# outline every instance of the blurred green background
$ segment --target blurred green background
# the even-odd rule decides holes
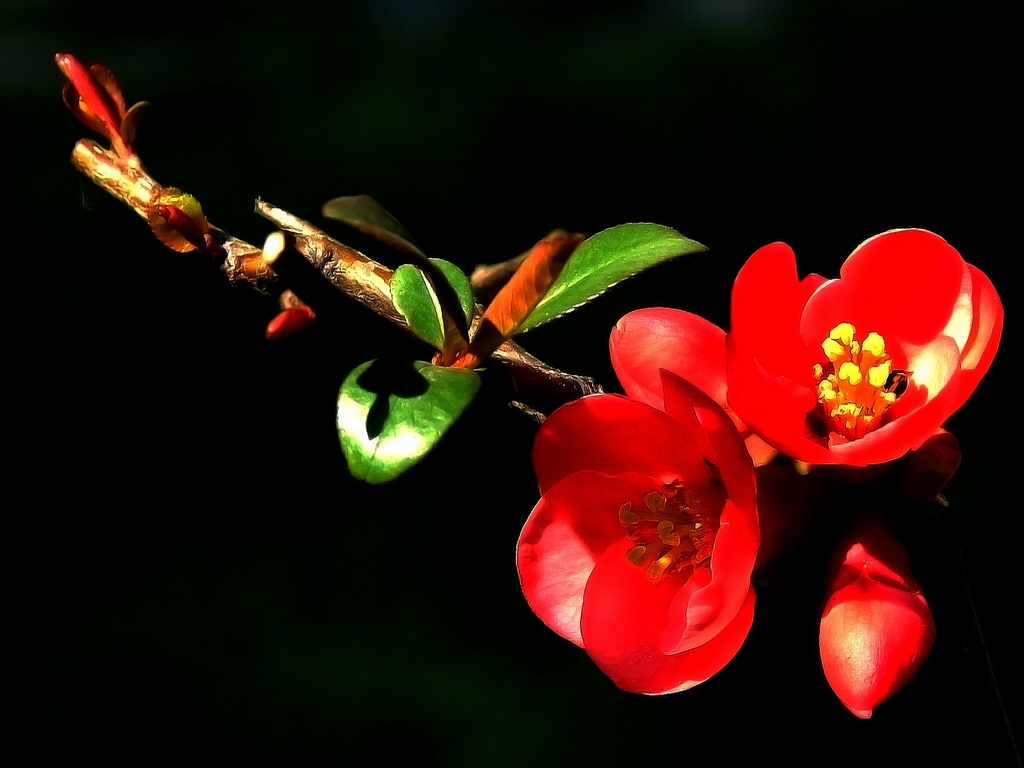
[[[2,630],[13,687],[13,734],[38,754],[97,755],[138,764],[211,755],[259,760],[407,761],[413,765],[559,764],[1009,765],[1015,762],[960,573],[959,547],[1008,719],[1024,722],[1019,663],[1019,493],[1011,488],[1020,456],[1014,366],[1021,216],[1021,3],[650,0],[627,2],[413,2],[143,4],[3,0],[0,4],[0,107],[5,139],[9,364],[8,614]],[[828,689],[816,654],[821,575],[760,593],[752,634],[735,660],[711,681],[685,694],[653,699],[621,693],[575,648],[543,627],[521,598],[514,562],[515,538],[538,496],[528,453],[535,425],[510,408],[498,375],[438,451],[396,483],[371,488],[348,477],[332,423],[336,392],[347,371],[374,356],[427,352],[355,304],[297,339],[271,344],[262,338],[274,301],[227,285],[209,263],[164,251],[141,221],[77,174],[66,159],[84,129],[61,105],[57,51],[111,66],[130,101],[151,101],[138,144],[153,176],[196,194],[214,224],[258,244],[271,229],[250,211],[257,195],[318,224],[321,203],[337,195],[371,193],[404,223],[427,252],[468,268],[517,254],[554,227],[591,233],[629,220],[664,223],[709,246],[711,253],[658,268],[522,341],[543,360],[617,388],[607,358],[607,332],[625,311],[658,304],[690,309],[727,327],[729,289],[736,270],[757,247],[781,239],[796,248],[800,269],[832,276],[857,243],[888,228],[915,226],[936,231],[992,278],[1008,310],[1002,350],[972,400],[951,422],[965,453],[945,513],[922,515],[904,538],[939,627],[931,657],[913,682],[865,723],[850,715]]]

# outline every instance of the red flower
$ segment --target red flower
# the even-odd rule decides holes
[[[971,394],[993,359],[1001,332],[1003,311],[998,295],[988,278],[937,235],[923,230],[894,230],[862,242],[843,265],[840,279],[828,280],[814,274],[798,281],[793,250],[779,242],[760,249],[745,263],[735,282],[732,298],[732,328],[727,337],[728,400],[739,416],[771,445],[790,456],[811,463],[863,466],[891,461],[922,445]]]
[[[521,584],[530,606],[551,629],[586,650],[599,667],[623,690],[657,695],[684,690],[710,678],[735,655],[751,627],[755,596],[749,580],[759,543],[753,468],[735,427],[720,407],[693,385],[666,371],[662,386],[664,411],[619,395],[594,395],[561,407],[540,427],[532,456],[542,495],[521,533],[517,553]]]
[[[1003,309],[992,283],[938,236],[923,230],[897,230],[878,235],[859,246],[843,266],[840,279],[830,281],[814,274],[798,282],[793,251],[780,242],[758,250],[741,269],[733,288],[731,333],[691,313],[659,307],[624,315],[612,332],[610,348],[613,367],[628,396],[660,408],[660,368],[692,381],[730,413],[744,434],[752,457],[758,466],[771,459],[770,446],[807,463],[864,465],[884,463],[919,448],[970,395],[993,360],[1002,329]]]
[[[879,516],[857,519],[848,538],[835,553],[828,577],[828,596],[821,618],[819,643],[823,669],[830,686],[846,707],[859,717],[868,719],[876,706],[902,688],[922,666],[933,644],[935,631],[933,618],[920,588],[910,572],[907,554],[903,548],[886,530]]]

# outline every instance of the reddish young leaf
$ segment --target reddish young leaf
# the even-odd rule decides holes
[[[204,233],[196,222],[178,207],[169,205],[157,205],[155,209],[156,216],[152,217],[150,222],[154,233],[164,244],[175,250],[183,252],[194,250],[205,250],[206,243],[204,237]],[[160,218],[170,226],[161,226]]]
[[[303,305],[287,307],[271,320],[266,329],[266,339],[271,340],[278,340],[292,336],[307,328],[315,318],[315,314],[310,307]]]
[[[92,129],[109,139],[115,152],[123,157],[128,157],[134,154],[121,137],[122,121],[126,112],[122,93],[113,76],[105,66],[96,64],[87,69],[72,55],[60,52],[54,57],[57,65],[68,80],[62,92],[65,103],[75,116]]]
[[[468,354],[458,363],[459,367],[474,367],[484,360],[506,339],[512,336],[545,295],[560,273],[566,262],[585,237],[581,234],[555,230],[536,244],[514,274],[498,293],[486,310],[480,325],[470,345]]]

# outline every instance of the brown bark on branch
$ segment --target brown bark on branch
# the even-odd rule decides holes
[[[327,285],[361,304],[409,333],[407,323],[394,307],[390,288],[391,270],[329,236],[317,227],[265,201],[256,200],[256,212],[283,230],[294,235],[295,248],[312,268],[307,274],[279,275],[262,257],[261,249],[215,228],[213,232],[221,242],[225,255],[220,269],[231,283],[248,285],[263,292],[280,294],[286,287],[317,311],[321,311],[319,290]],[[139,163],[127,161],[91,140],[83,139],[76,144],[71,159],[73,166],[148,222],[161,198],[169,194],[169,189],[154,181]],[[507,341],[491,356],[510,374],[518,398],[546,409],[603,390],[594,379],[569,374],[548,366],[511,341]],[[323,278],[319,288],[311,276]]]

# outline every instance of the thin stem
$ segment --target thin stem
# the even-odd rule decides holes
[[[982,650],[986,666],[990,686],[1001,714],[1004,726],[1018,768],[1024,767],[1024,762],[1018,749],[1011,724],[1003,701],[982,628],[966,573],[962,549],[958,547],[958,558],[960,575],[974,629]]]
[[[298,269],[284,279],[263,259],[261,249],[215,228],[226,255],[220,269],[230,282],[249,286],[263,292],[280,294],[286,281],[296,282],[286,286],[319,314],[334,295],[345,295],[410,333],[406,319],[395,309],[390,290],[391,270],[328,235],[315,226],[272,204],[257,199],[255,212],[294,235],[294,247],[314,269]],[[172,191],[155,181],[138,162],[131,163],[92,140],[82,139],[74,147],[70,161],[81,173],[149,222],[161,200]],[[505,341],[491,357],[509,373],[518,399],[536,401],[535,405],[550,408],[586,395],[601,392],[601,386],[592,378],[573,375],[548,366],[511,341]],[[329,286],[335,293],[330,296],[322,290]]]

